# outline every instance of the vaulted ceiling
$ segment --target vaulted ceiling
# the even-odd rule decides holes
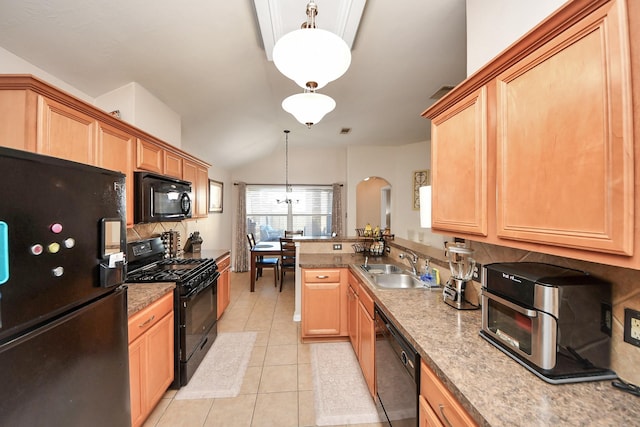
[[[428,122],[419,114],[435,101],[429,98],[443,86],[455,85],[465,78],[466,58],[465,0],[435,0],[367,1],[352,49],[352,64],[346,74],[320,91],[336,99],[337,108],[309,130],[280,107],[283,98],[301,91],[296,84],[280,74],[265,53],[253,0],[132,1],[128,0],[23,0],[0,2],[0,46],[93,97],[136,81],[182,117],[182,148],[220,167],[229,169],[274,151],[283,144],[282,129],[291,129],[290,146],[401,145],[430,139]],[[290,0],[297,4],[285,12],[299,17],[298,22],[304,23],[307,0]],[[323,29],[323,4],[336,0],[316,0],[318,7],[317,27]],[[352,128],[347,135],[340,134],[341,128]]]

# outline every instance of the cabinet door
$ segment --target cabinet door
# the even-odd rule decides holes
[[[146,415],[144,405],[146,398],[143,391],[143,367],[146,356],[146,347],[145,349],[146,340],[143,335],[129,345],[129,364],[130,386],[131,416],[133,427],[141,425]]]
[[[37,153],[38,153],[91,165],[97,165],[96,152],[96,120],[92,117],[43,96],[39,96],[38,106]]]
[[[360,302],[358,304],[359,345],[359,350],[358,355],[361,368],[370,393],[374,399],[376,395],[375,364],[375,326],[373,318],[369,314],[365,305]]]
[[[634,147],[632,131],[631,76],[626,56],[621,53],[627,50],[624,27],[626,17],[618,11],[621,2],[611,1],[498,76],[497,81],[497,231],[498,237],[625,255],[633,255],[634,221]]]
[[[304,283],[303,314],[303,334],[307,336],[336,336],[340,334],[341,330],[341,318],[340,314],[341,292],[341,288],[340,283]]]
[[[349,338],[355,353],[359,359],[359,346],[358,339],[359,335],[358,324],[358,298],[352,286],[351,277],[350,273],[350,285],[347,292],[347,312],[348,330]],[[356,282],[355,286],[358,286]]]
[[[147,407],[151,410],[161,398],[174,379],[174,319],[173,312],[170,313],[157,322],[146,334],[147,346],[146,375],[146,385]]]
[[[192,217],[197,218],[207,217],[208,213],[208,170],[197,164],[184,159],[183,166],[183,179],[192,183],[192,194],[193,200]]]
[[[164,170],[163,175],[170,176],[176,178],[181,179],[183,174],[183,162],[182,157],[174,153],[165,150],[164,157]]]
[[[127,226],[133,226],[134,193],[133,170],[134,172],[133,159],[134,153],[133,151],[135,138],[125,132],[102,123],[98,123],[98,166],[108,169],[118,171],[126,175],[126,207],[127,211],[126,215]]]
[[[450,232],[462,232],[487,237],[488,229],[487,198],[488,179],[487,148],[487,119],[486,106],[487,88],[483,87],[434,118],[432,122],[432,229]]]
[[[30,90],[0,90],[0,146],[33,152],[36,152],[36,115],[38,96]]]
[[[208,178],[208,170],[198,165],[197,170],[197,176],[195,193],[196,195],[196,208],[194,211],[194,215],[198,218],[202,218],[207,217],[208,213],[208,185],[209,187]]]
[[[162,174],[164,170],[164,149],[150,142],[148,142],[138,138],[137,142],[136,159],[136,167],[139,169],[159,173],[157,174]]]
[[[230,302],[230,257],[228,256],[218,262],[218,266],[220,273],[218,281],[218,294],[217,313],[218,319],[221,317],[225,310],[228,306]]]

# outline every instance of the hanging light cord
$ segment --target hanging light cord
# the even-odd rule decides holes
[[[284,130],[285,134],[285,167],[286,193],[292,192],[291,191],[288,181],[288,135],[290,131],[288,130]],[[288,195],[287,198],[288,200]]]

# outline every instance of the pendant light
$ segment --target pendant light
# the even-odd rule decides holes
[[[351,51],[344,40],[332,32],[316,28],[315,18],[318,12],[318,8],[314,1],[310,1],[307,5],[307,21],[303,24],[301,29],[290,32],[279,39],[276,43],[273,50],[273,61],[279,71],[305,89],[315,90],[323,87],[328,83],[342,76],[350,66],[351,60]]]
[[[282,103],[282,108],[295,117],[297,121],[305,125],[309,128],[320,121],[326,114],[334,110],[336,103],[331,97],[311,91],[306,91],[303,93],[297,94],[287,97]]]
[[[289,198],[289,194],[292,193],[292,189],[289,184],[288,177],[288,136],[291,130],[284,130],[285,136],[285,198],[281,200],[280,198],[275,201],[279,204],[285,203],[290,204],[296,203],[299,201]]]

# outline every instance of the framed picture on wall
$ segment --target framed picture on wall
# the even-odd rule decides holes
[[[209,179],[209,213],[223,213],[223,183],[221,182]]]
[[[413,204],[413,210],[420,210],[420,204],[419,187],[426,186],[430,185],[430,170],[420,170],[413,172],[413,192],[412,196]]]

